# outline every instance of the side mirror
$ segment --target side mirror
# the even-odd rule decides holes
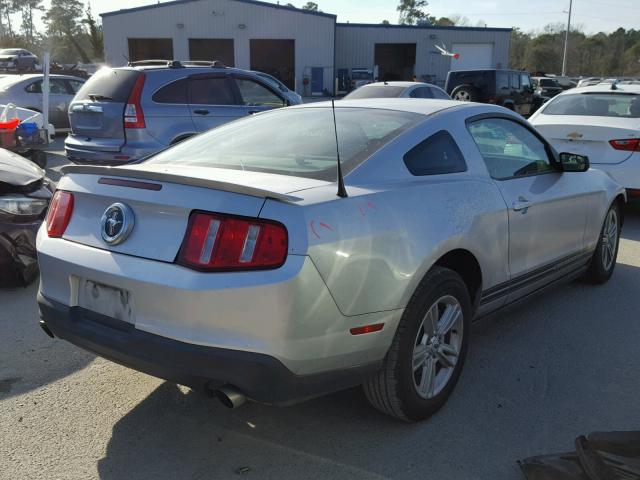
[[[559,154],[560,163],[564,172],[585,172],[590,169],[590,165],[589,160],[587,156],[564,152]]]

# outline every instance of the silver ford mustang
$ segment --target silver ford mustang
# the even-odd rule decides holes
[[[38,302],[44,331],[119,363],[182,384],[215,392],[228,406],[237,406],[247,398],[280,406],[363,383],[369,401],[381,411],[412,422],[433,415],[451,393],[463,368],[472,321],[552,286],[583,276],[594,282],[606,282],[614,271],[623,216],[624,189],[600,171],[590,170],[587,157],[557,152],[520,116],[496,106],[437,100],[374,99],[337,102],[335,111],[325,102],[264,113],[217,128],[162,152],[141,163],[121,167],[67,166],[37,241],[41,274]]]

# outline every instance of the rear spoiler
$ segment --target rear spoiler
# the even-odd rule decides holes
[[[131,178],[178,184],[231,192],[266,199],[272,199],[287,203],[292,203],[302,200],[298,197],[274,192],[258,188],[228,182],[184,176],[160,172],[141,170],[123,167],[98,166],[90,165],[68,165],[61,168],[62,174],[83,174],[102,175],[112,177],[118,177]]]

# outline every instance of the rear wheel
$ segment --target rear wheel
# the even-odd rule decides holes
[[[453,390],[462,370],[467,350],[471,310],[471,301],[465,284],[458,274],[448,269],[435,267],[423,280],[407,306],[383,366],[379,372],[364,384],[364,390],[368,400],[378,410],[406,421],[422,420],[434,414],[445,402]]]
[[[620,233],[621,229],[621,214],[618,206],[615,202],[610,208],[606,215],[599,239],[588,270],[585,275],[586,279],[594,283],[604,283],[609,280],[615,268],[619,246]]]
[[[473,88],[468,86],[459,87],[453,91],[451,96],[453,100],[469,102],[473,102],[477,101],[478,97],[477,91]]]

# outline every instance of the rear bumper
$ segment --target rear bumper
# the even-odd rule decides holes
[[[79,307],[69,307],[47,298],[39,293],[38,302],[41,318],[54,335],[105,358],[120,364],[151,375],[198,389],[215,389],[226,384],[233,385],[251,399],[268,404],[285,405],[359,384],[380,368],[381,361],[355,367],[308,375],[295,375],[276,358],[264,354],[190,344],[142,331],[123,321],[89,312]]]
[[[120,148],[116,150],[112,149],[107,150],[98,148],[89,142],[83,141],[71,135],[65,140],[65,151],[68,158],[72,163],[103,165],[120,165],[136,161],[167,147],[155,142],[147,144],[136,144],[126,143]]]

